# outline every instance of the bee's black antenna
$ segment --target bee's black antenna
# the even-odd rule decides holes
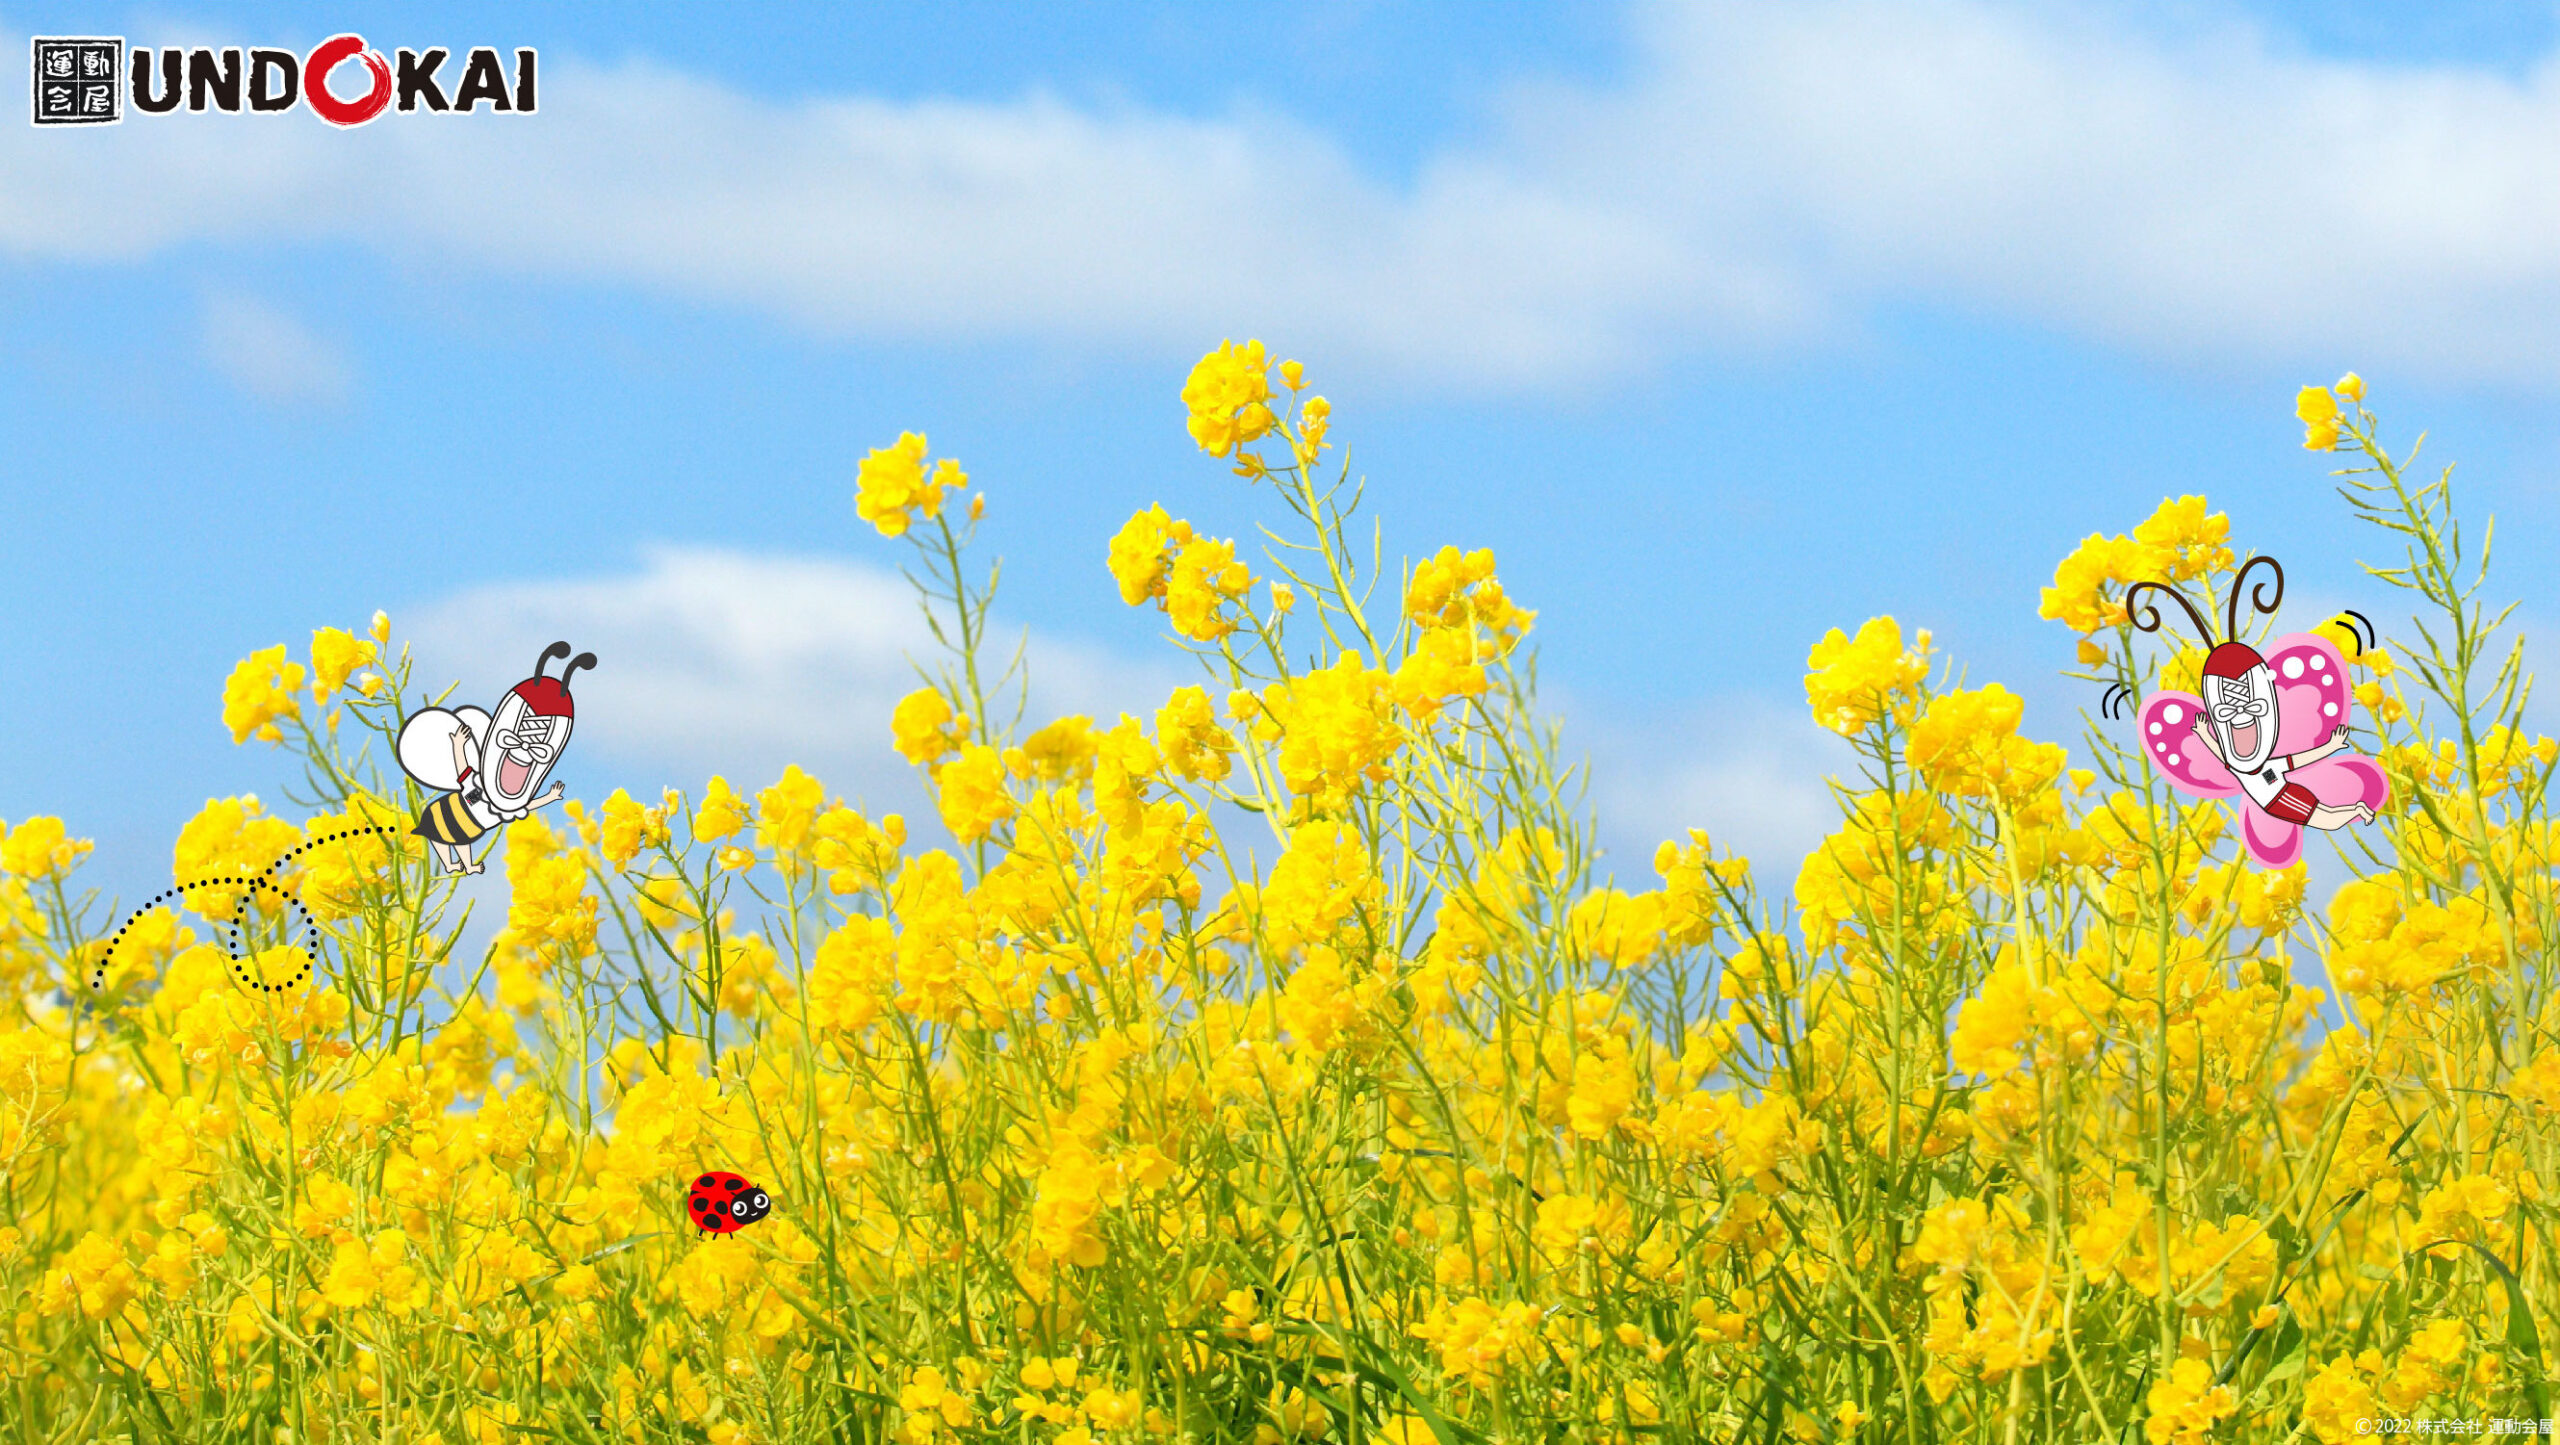
[[[582,668],[591,670],[596,666],[597,660],[592,652],[581,652],[567,664],[559,680],[565,691],[571,675]],[[558,646],[563,652],[568,646],[564,643]]]
[[[2284,588],[2283,569],[2271,556],[2253,555],[2240,569],[2234,579],[2226,603],[2226,638],[2237,642],[2239,606],[2245,589],[2252,610],[2261,615],[2272,615],[2281,604]],[[2267,584],[2261,583],[2252,588],[2246,586],[2248,577],[2261,565],[2274,570],[2273,597],[2267,596]]]
[[[572,649],[566,641],[555,641],[545,649],[538,660],[534,677],[538,678],[542,677],[549,663],[554,657],[567,657]]]
[[[2209,647],[2215,643],[2210,624],[2185,593],[2168,584],[2156,580],[2134,583],[2127,591],[2125,598],[2128,618],[2137,629],[2146,632],[2158,632],[2163,621],[2156,604],[2143,604],[2140,612],[2135,611],[2138,600],[2146,588],[2165,593],[2176,600],[2187,614],[2201,643]]]

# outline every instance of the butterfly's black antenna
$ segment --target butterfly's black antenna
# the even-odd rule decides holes
[[[2133,690],[2120,680],[2111,684],[2102,695],[2101,715],[2112,720],[2121,717],[2120,705],[2130,703],[2134,695]]]
[[[2210,648],[2215,641],[2210,624],[2189,598],[2175,587],[2155,580],[2134,583],[2127,591],[2125,598],[2128,618],[2137,629],[2146,632],[2158,632],[2163,622],[2157,604],[2141,604],[2141,611],[2136,611],[2137,603],[2145,589],[2161,592],[2175,599],[2187,614],[2202,644]]]
[[[2378,630],[2374,628],[2373,624],[2360,613],[2350,608],[2339,615],[2343,617],[2352,618],[2362,626],[2358,634],[2359,656],[2362,650],[2369,650],[2378,643]]]
[[[2234,579],[2226,603],[2226,638],[2237,642],[2239,607],[2245,590],[2252,610],[2261,615],[2272,615],[2281,604],[2284,588],[2283,569],[2271,556],[2253,555],[2240,569]],[[2248,577],[2261,566],[2274,570],[2273,594],[2269,597],[2266,583],[2262,582],[2253,587],[2248,586]]]

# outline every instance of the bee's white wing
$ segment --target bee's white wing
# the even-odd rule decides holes
[[[395,748],[403,770],[424,787],[439,791],[455,791],[459,786],[451,740],[458,730],[470,736],[469,719],[442,708],[429,708],[412,715],[403,726]],[[477,753],[477,739],[473,737],[469,752]]]

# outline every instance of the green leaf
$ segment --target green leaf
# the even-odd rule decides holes
[[[2550,1415],[2545,1386],[2544,1367],[2538,1331],[2520,1281],[2510,1267],[2486,1247],[2470,1241],[2446,1239],[2422,1247],[2416,1252],[2422,1255],[2446,1245],[2459,1245],[2476,1253],[2498,1277],[2504,1287],[2508,1305],[2507,1344],[2528,1363],[2530,1371],[2525,1388],[2531,1415],[2537,1419]]]
[[[2280,1264],[2289,1265],[2305,1253],[2306,1234],[2302,1227],[2287,1216],[2279,1214],[2267,1222],[2267,1234],[2278,1244],[2278,1259]]]
[[[2290,1378],[2301,1373],[2307,1365],[2309,1354],[2309,1336],[2301,1327],[2298,1320],[2287,1310],[2271,1347],[2275,1360],[2264,1378],[2264,1383]]]
[[[1352,1342],[1336,1334],[1335,1341],[1357,1372],[1385,1391],[1390,1391],[1410,1405],[1432,1433],[1438,1445],[1487,1445],[1488,1437],[1481,1432],[1446,1419],[1381,1350],[1353,1350]]]

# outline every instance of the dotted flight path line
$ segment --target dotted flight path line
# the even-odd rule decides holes
[[[239,985],[277,993],[300,984],[311,974],[320,947],[316,922],[300,901],[269,878],[299,854],[324,844],[367,835],[377,835],[396,840],[409,834],[407,829],[377,825],[344,830],[308,840],[275,859],[261,875],[222,875],[183,883],[162,892],[130,914],[111,939],[92,975],[92,990],[101,988],[117,949],[126,933],[144,916],[193,890],[221,887],[273,893],[301,915],[308,942],[300,947],[304,955],[303,965],[291,979],[278,983],[252,977],[240,946],[240,931],[236,924],[227,924],[229,971]]]

